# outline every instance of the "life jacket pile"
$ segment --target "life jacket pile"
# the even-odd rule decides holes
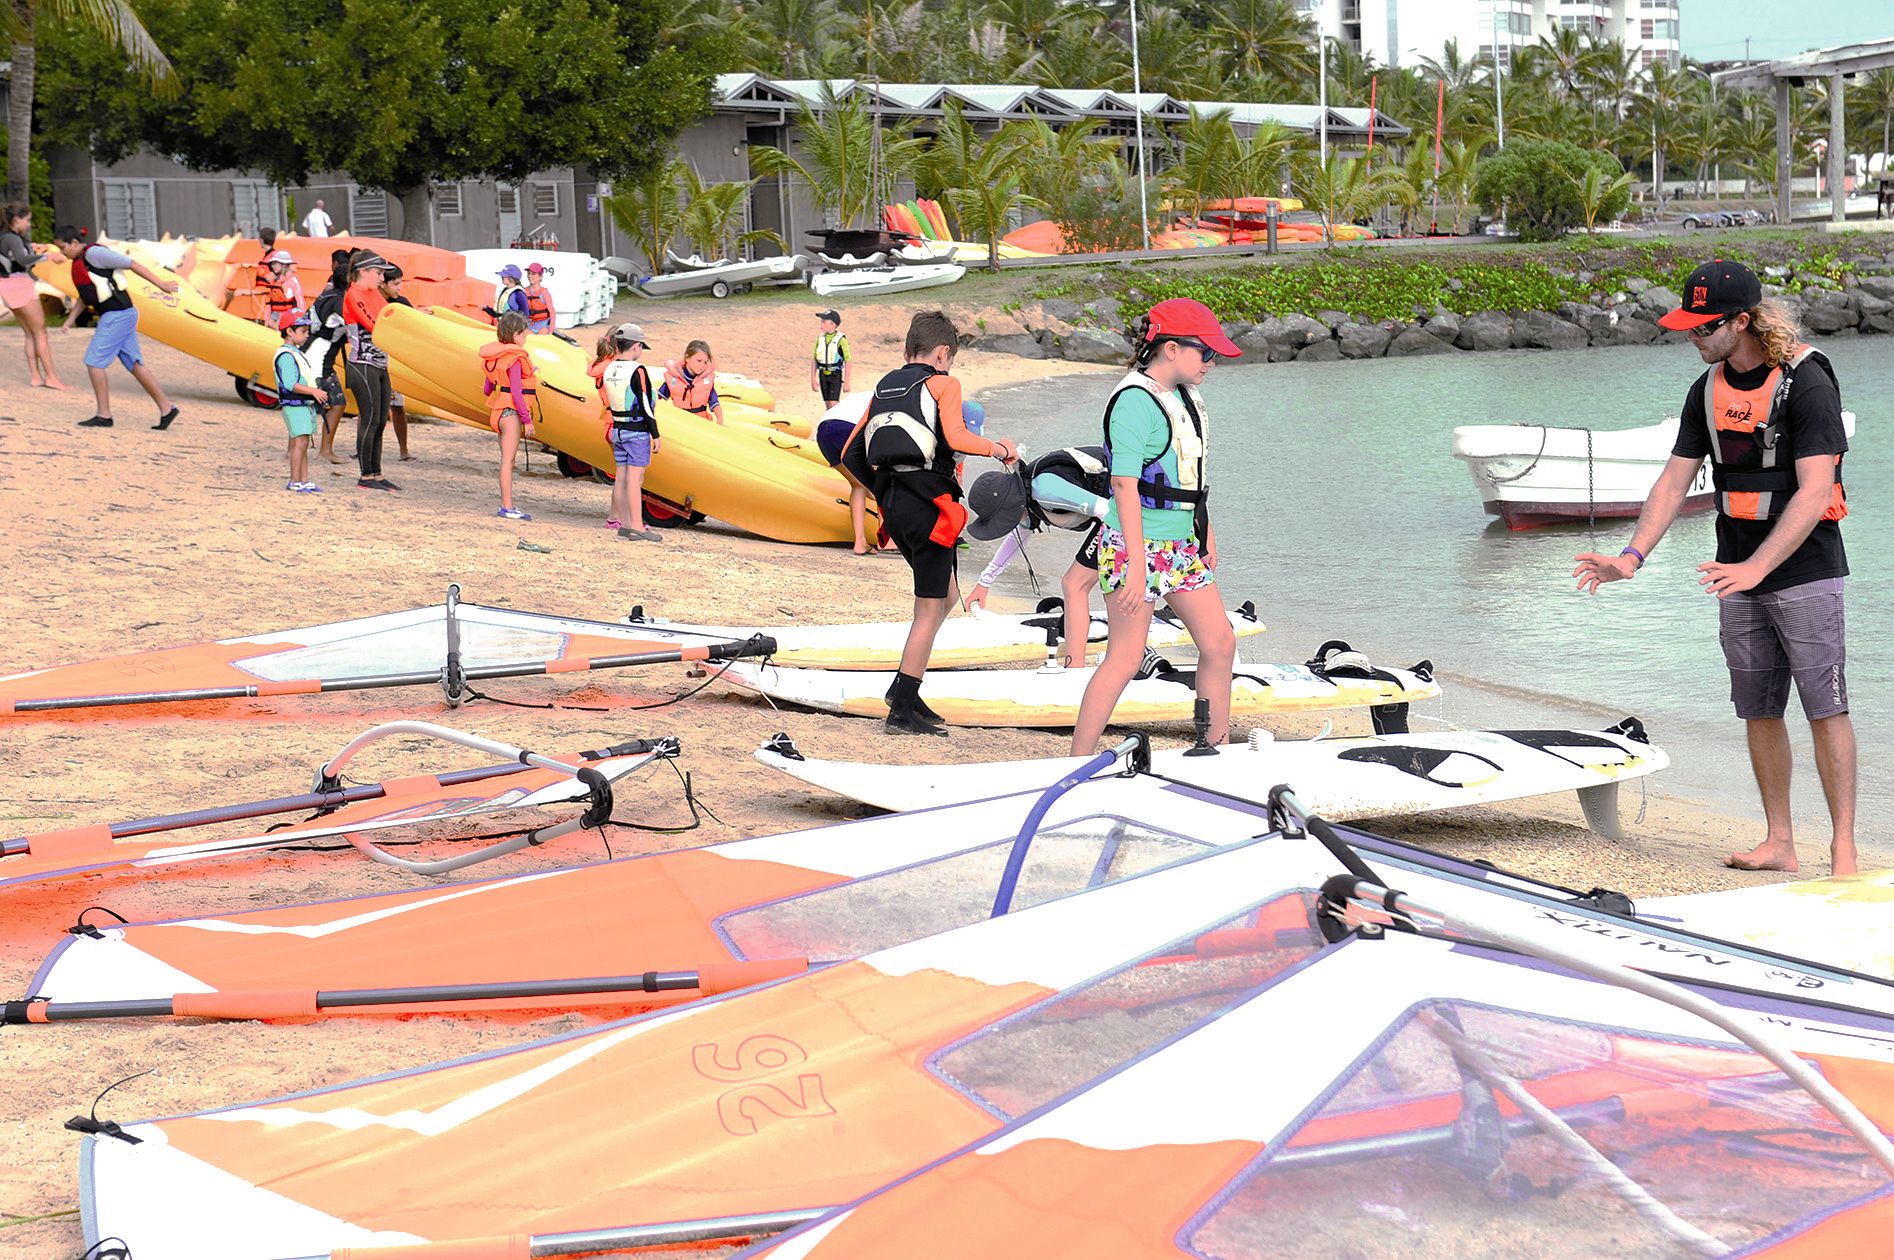
[[[710,397],[714,389],[714,369],[707,368],[702,374],[692,379],[688,379],[682,365],[675,361],[666,361],[664,368],[664,376],[668,400],[683,410],[697,414],[706,414],[710,409]]]
[[[1836,379],[1832,366],[1818,350],[1799,344],[1787,362],[1774,368],[1755,390],[1738,390],[1728,381],[1724,364],[1718,363],[1706,372],[1704,402],[1718,512],[1734,520],[1763,521],[1779,517],[1798,488],[1793,440],[1787,422],[1787,399],[1796,372],[1808,364]],[[1823,520],[1839,521],[1847,515],[1846,495],[1841,479],[1842,455],[1834,455],[1836,478]]]
[[[1157,509],[1192,509],[1200,538],[1206,532],[1208,491],[1206,473],[1208,415],[1204,399],[1195,386],[1183,385],[1174,392],[1164,390],[1141,370],[1133,369],[1122,379],[1109,400],[1105,409],[1104,436],[1109,448],[1111,415],[1119,399],[1132,390],[1141,390],[1156,402],[1170,423],[1166,446],[1141,470],[1137,485],[1141,506]],[[1163,454],[1176,451],[1177,481],[1170,482],[1162,464]]]
[[[537,374],[530,354],[525,347],[516,343],[494,342],[481,347],[480,354],[490,399],[489,423],[497,432],[501,413],[514,407],[508,379],[510,368],[517,363],[520,369],[520,391],[529,409],[535,408]],[[521,416],[522,423],[532,422],[533,417]]]

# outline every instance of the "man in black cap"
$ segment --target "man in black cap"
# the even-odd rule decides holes
[[[1716,492],[1716,559],[1699,565],[1700,585],[1719,600],[1720,631],[1736,712],[1746,721],[1750,757],[1763,801],[1768,831],[1760,844],[1727,860],[1738,869],[1795,871],[1798,867],[1789,806],[1793,759],[1784,717],[1792,680],[1813,732],[1817,766],[1831,815],[1833,872],[1855,873],[1856,746],[1845,681],[1843,578],[1849,572],[1838,523],[1848,512],[1839,470],[1848,446],[1835,372],[1824,355],[1803,343],[1794,320],[1780,303],[1764,299],[1758,278],[1742,265],[1717,259],[1691,273],[1680,306],[1658,322],[1691,338],[1708,369],[1688,392],[1673,453],[1644,506],[1632,542],[1616,556],[1582,553],[1574,570],[1580,591],[1634,577],[1675,519],[1704,458],[1710,458]]]
[[[833,407],[851,385],[852,363],[846,335],[840,332],[841,317],[837,311],[829,309],[817,312],[819,332],[813,351],[811,369],[811,392],[819,392],[826,406]]]

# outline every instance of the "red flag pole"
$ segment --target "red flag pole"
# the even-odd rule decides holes
[[[1437,234],[1438,204],[1439,197],[1438,182],[1441,164],[1441,135],[1444,119],[1444,78],[1438,83],[1433,180],[1433,196],[1432,219],[1430,225],[1430,234]]]
[[[1378,76],[1371,76],[1370,111],[1367,135],[1367,162],[1371,164],[1374,140],[1375,115],[1376,107],[1376,93]]]

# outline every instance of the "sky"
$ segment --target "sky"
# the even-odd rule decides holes
[[[1679,0],[1683,54],[1701,61],[1740,59],[1744,56],[1745,36],[1750,36],[1750,56],[1759,59],[1783,58],[1813,49],[1878,39],[1894,39],[1894,1],[1877,0]]]

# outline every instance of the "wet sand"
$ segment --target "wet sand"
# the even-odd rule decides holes
[[[323,495],[285,493],[282,423],[237,401],[225,374],[150,343],[148,357],[183,412],[169,433],[149,430],[156,409],[115,369],[116,429],[74,429],[91,412],[89,395],[27,389],[17,327],[0,328],[0,505],[5,517],[0,673],[437,603],[453,581],[470,601],[612,619],[639,603],[656,616],[733,624],[901,618],[910,604],[899,560],[853,557],[845,547],[785,547],[713,527],[671,531],[662,547],[623,544],[602,527],[608,488],[559,476],[549,455],[531,453],[515,501],[537,517],[524,525],[495,519],[494,441],[457,425],[415,423],[412,462],[387,461],[399,495],[356,490],[353,467],[311,466]],[[618,855],[819,825],[857,812],[757,766],[748,753],[777,730],[819,755],[868,759],[989,759],[1063,754],[1065,733],[963,730],[946,741],[889,742],[872,721],[781,711],[721,683],[682,703],[640,712],[693,684],[681,666],[491,683],[490,694],[551,709],[479,703],[451,712],[425,688],[67,719],[0,719],[0,833],[8,836],[306,790],[314,768],[366,725],[395,718],[431,719],[545,751],[581,750],[635,735],[677,734],[699,795],[721,820],[672,838],[613,825],[606,836]],[[67,1213],[77,1205],[76,1137],[60,1126],[114,1080],[143,1072],[107,1097],[98,1114],[123,1121],[242,1102],[506,1046],[580,1025],[576,1015],[533,1020],[338,1020],[309,1025],[119,1023],[6,1030],[0,1094],[0,1258],[77,1254],[83,1245],[74,1215],[15,1225],[6,1218]],[[1575,802],[1553,800],[1383,822],[1376,830],[1542,878],[1647,896],[1741,886],[1771,879],[1722,869],[1721,856],[1753,843],[1752,825],[1654,794],[1640,823],[1636,788],[1626,792],[1626,839],[1609,844],[1583,828]],[[0,998],[24,996],[36,966],[83,907],[102,904],[135,921],[411,888],[417,880],[344,851],[207,863],[164,878],[108,876],[0,898]],[[816,302],[622,304],[618,316],[642,322],[660,359],[707,334],[727,367],[764,379],[787,411],[820,412],[805,377]],[[910,306],[851,306],[844,314],[865,383],[896,362]],[[661,825],[687,821],[675,779],[665,772],[636,779],[618,809],[621,822]],[[354,768],[375,778],[476,764],[475,755],[403,743],[370,753]],[[955,370],[973,390],[1080,367],[965,352]],[[603,857],[592,834],[476,868],[476,877],[509,874]],[[83,381],[84,334],[54,336],[54,355],[67,381]],[[1318,721],[1267,723],[1282,735],[1312,734]],[[1366,730],[1366,717],[1344,715],[1338,731]]]

